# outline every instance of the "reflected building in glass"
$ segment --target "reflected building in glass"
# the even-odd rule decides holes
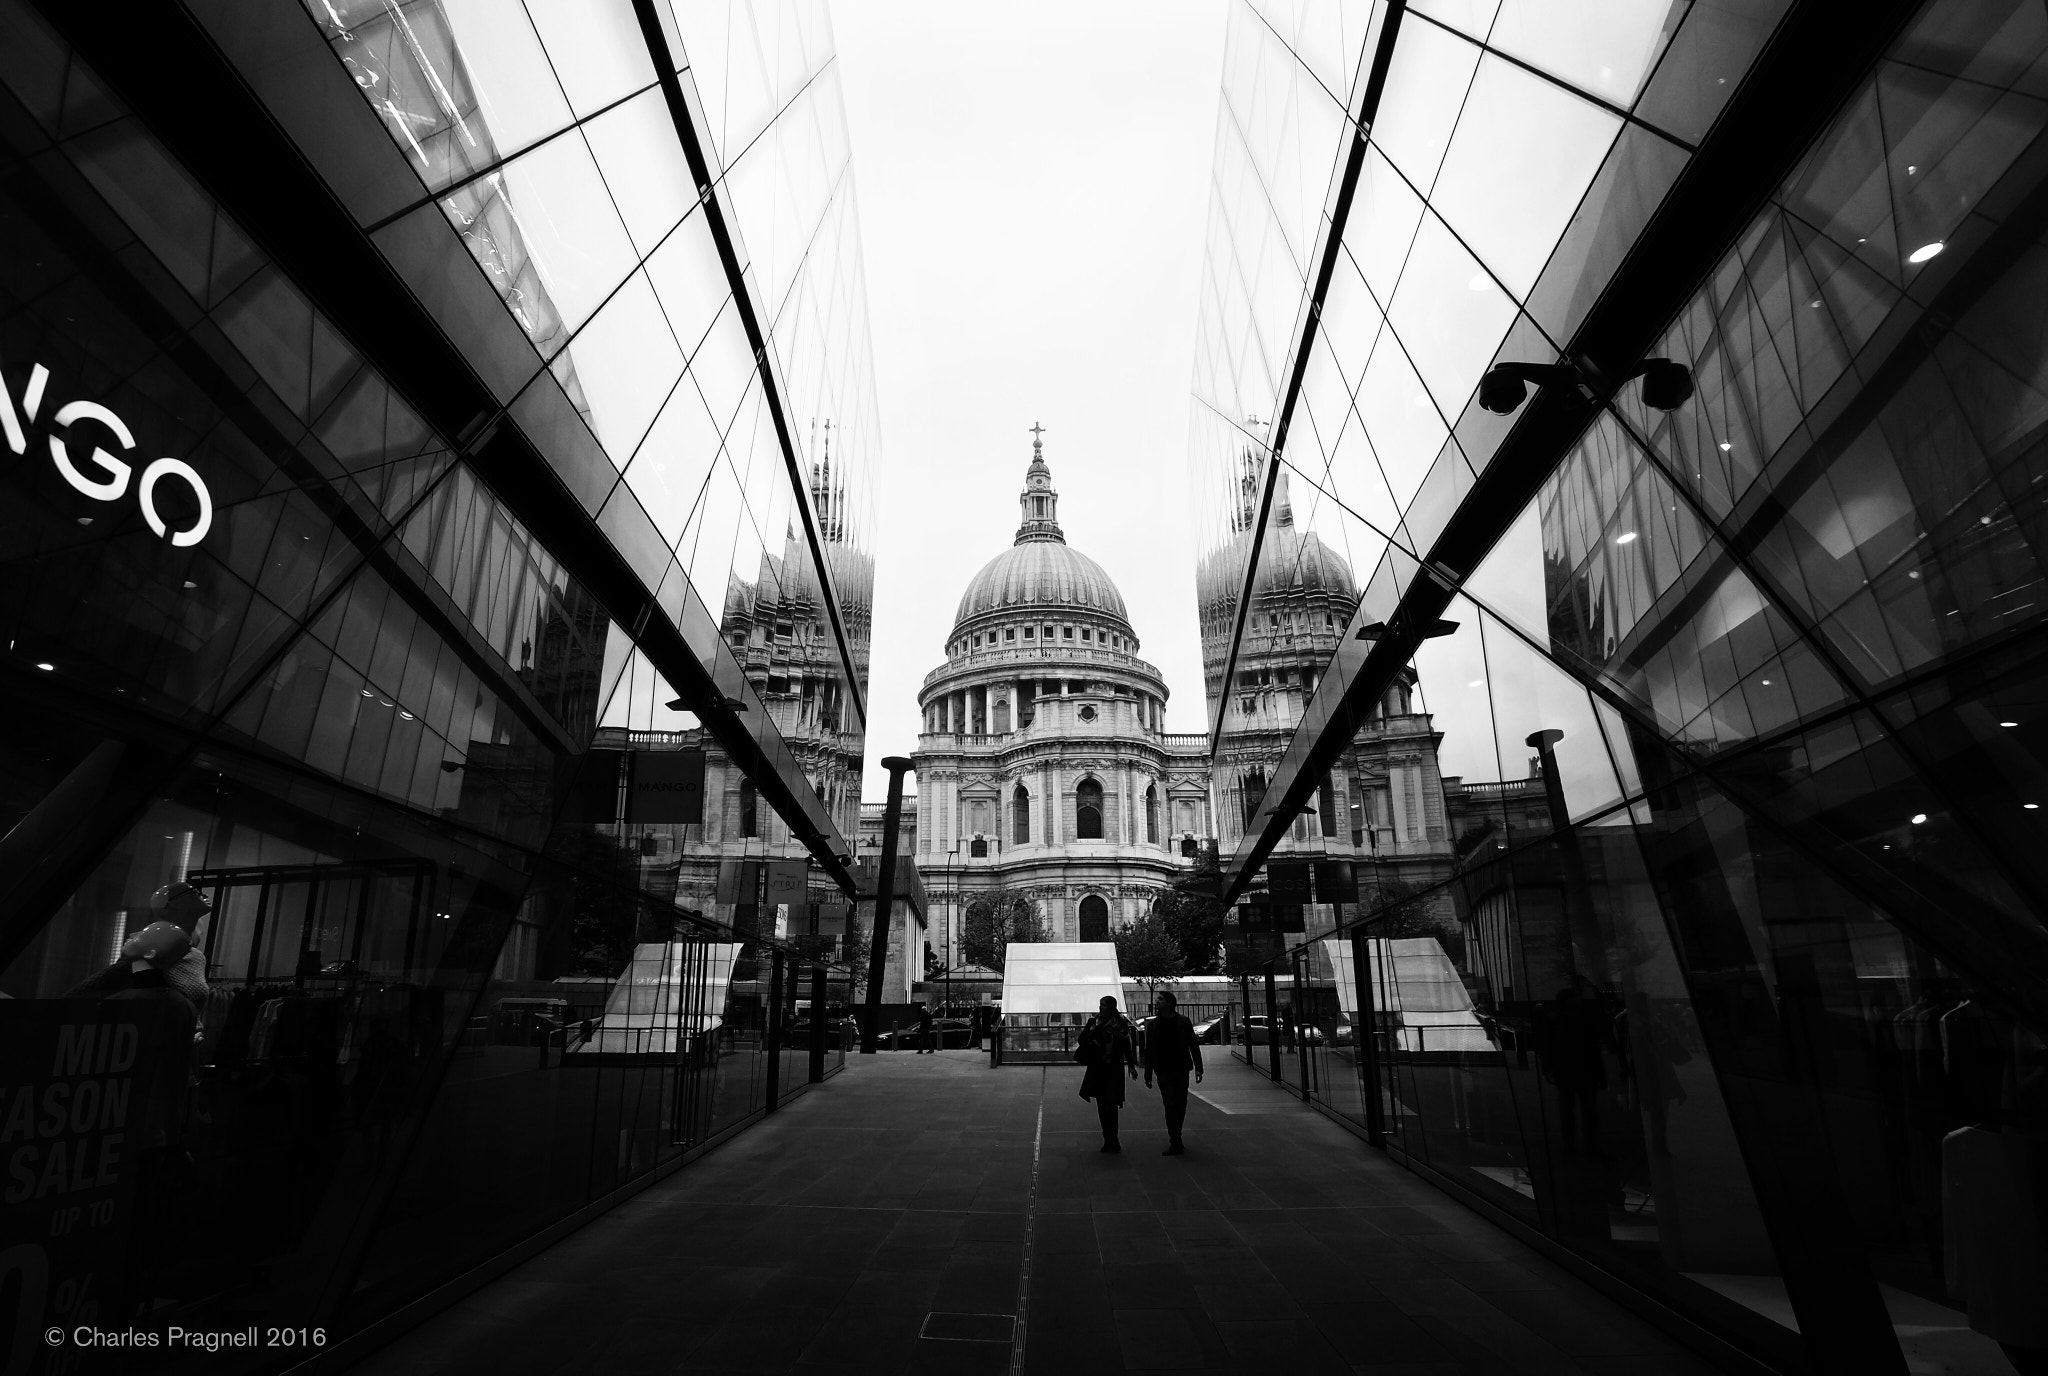
[[[1256,975],[1301,1032],[1246,1053],[1405,1162],[1712,1349],[1785,1371],[2034,1370],[2048,1352],[2042,1200],[2048,1199],[2048,879],[2044,879],[2041,542],[2048,344],[2037,324],[2048,157],[2048,20],[2022,3],[1877,5],[1847,28],[1817,5],[1275,4],[1232,5],[1190,428],[1218,818],[1246,823],[1224,855],[1230,897],[1246,899],[1321,825],[1326,796],[1392,699],[1429,723],[1445,850],[1428,892],[1455,928],[1417,935],[1410,894],[1364,902],[1332,933],[1305,933]],[[1220,767],[1245,745],[1265,676],[1289,675],[1300,695],[1252,771]],[[1650,359],[1684,365],[1690,392],[1635,380]],[[1499,365],[1547,367],[1526,386]]]
[[[800,923],[852,898],[868,660],[876,425],[854,191],[829,23],[812,4],[310,4],[233,12],[172,5],[110,23],[94,6],[0,4],[0,486],[2,852],[0,1024],[59,1098],[118,1073],[132,1122],[81,1112],[35,1150],[39,1188],[6,1203],[42,1242],[14,1260],[20,1296],[68,1294],[90,1272],[104,1308],[207,1331],[280,1324],[324,1329],[330,1351],[484,1264],[502,1264],[771,1111],[807,1080],[804,1051],[781,1032],[824,956]],[[82,1237],[43,1225],[72,1204],[104,1205],[112,1226]]]

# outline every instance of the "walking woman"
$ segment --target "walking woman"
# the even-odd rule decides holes
[[[1091,1017],[1081,1032],[1076,1057],[1086,1068],[1079,1097],[1095,1101],[1103,1135],[1102,1153],[1117,1153],[1122,1151],[1118,1137],[1118,1111],[1124,1101],[1126,1080],[1136,1080],[1135,1033],[1130,1021],[1119,1012],[1115,996],[1102,997],[1098,1014]]]

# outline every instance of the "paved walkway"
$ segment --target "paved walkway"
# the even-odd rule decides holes
[[[1461,1376],[1465,1373],[1705,1376],[1715,1368],[1233,1061],[1219,1055],[1187,1121],[1188,1155],[1166,1159],[1158,1099],[1140,1087],[1125,1112],[1123,1155],[1100,1155],[1093,1107],[1077,1098],[1078,1066],[990,1068],[977,1052],[855,1057],[835,1080],[501,1278],[357,1368],[397,1376],[445,1372],[644,1373],[1012,1372],[1011,1315],[1025,1312],[1023,1372],[1059,1376],[1122,1371]]]

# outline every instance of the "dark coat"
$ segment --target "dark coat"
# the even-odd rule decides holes
[[[1155,1015],[1148,1027],[1144,1039],[1143,1068],[1148,1074],[1181,1077],[1203,1068],[1199,1041],[1190,1020],[1176,1011]]]
[[[1120,1014],[1105,1024],[1098,1015],[1090,1018],[1080,1035],[1083,1040],[1096,1039],[1103,1047],[1103,1055],[1086,1068],[1079,1094],[1084,1100],[1095,1099],[1121,1106],[1125,1100],[1125,1087],[1136,1064],[1134,1027]]]

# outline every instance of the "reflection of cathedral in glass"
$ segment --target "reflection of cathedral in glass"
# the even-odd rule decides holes
[[[1241,453],[1237,506],[1228,519],[1232,538],[1197,567],[1197,590],[1209,711],[1220,724],[1214,761],[1217,835],[1226,854],[1248,833],[1265,829],[1266,789],[1341,638],[1348,633],[1361,595],[1348,562],[1296,517],[1288,472],[1280,469],[1228,687],[1223,682],[1252,530],[1258,521],[1258,458],[1249,445]],[[1458,781],[1441,779],[1436,758],[1437,733],[1418,702],[1411,668],[1390,686],[1361,722],[1342,757],[1322,776],[1310,809],[1295,819],[1276,853],[1282,860],[1347,859],[1359,865],[1359,882],[1366,891],[1428,887],[1449,875],[1452,832],[1445,791]],[[1424,900],[1430,924],[1455,924],[1447,896]],[[1326,930],[1335,917],[1328,904],[1315,904],[1303,916],[1308,931]]]
[[[780,553],[762,552],[751,581],[735,568],[728,582],[720,628],[744,672],[795,755],[804,774],[845,836],[858,830],[862,734],[849,696],[820,581],[794,527],[786,529]],[[844,542],[844,487],[833,474],[828,428],[822,457],[812,468],[810,495],[826,545],[826,565],[839,600],[858,671],[865,671],[873,578],[871,556]]]

